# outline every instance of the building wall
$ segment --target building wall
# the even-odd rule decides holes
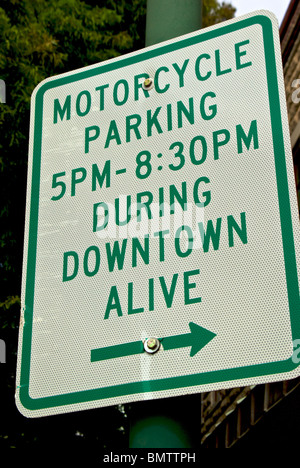
[[[292,434],[298,434],[298,420],[300,408],[294,408],[298,413],[296,423],[290,424],[288,428],[278,416],[280,407],[285,400],[289,400],[296,391],[300,394],[300,379],[294,379],[289,381],[285,381],[248,387],[236,388],[225,391],[210,392],[202,394],[202,412],[201,419],[202,423],[201,436],[201,448],[238,448],[242,446],[246,447],[250,438],[256,446],[262,443],[260,440],[261,427],[264,420],[272,421],[273,430],[276,424],[279,429],[278,440],[275,441],[270,427],[266,427],[266,431],[271,431],[264,434],[264,445],[279,443],[282,438],[290,432]]]
[[[284,76],[286,93],[288,112],[288,116],[290,128],[290,132],[292,136],[300,120],[300,92],[297,92],[297,90],[300,86],[300,35],[298,30],[297,37],[294,37],[295,41],[291,49],[289,49],[289,55],[285,56],[283,50],[283,55],[285,58],[283,65],[284,69]],[[300,2],[297,8],[297,13],[300,17]],[[282,43],[282,50],[284,46]],[[295,23],[295,29],[297,26]]]
[[[285,84],[290,131],[296,182],[296,188],[298,196],[298,206],[300,206],[300,172],[299,168],[300,158],[300,2],[297,0],[291,0],[288,10],[281,26],[280,33]]]
[[[296,42],[291,55],[288,60],[284,68],[284,73],[286,94],[288,110],[288,117],[290,128],[290,132],[292,136],[300,120],[300,107],[299,103],[300,99],[300,93],[298,88],[300,87],[300,35],[299,35]]]

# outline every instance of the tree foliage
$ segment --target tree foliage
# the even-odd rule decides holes
[[[122,445],[124,430],[124,413],[116,408],[101,410],[101,419],[106,418],[106,427],[102,427],[98,411],[84,413],[77,419],[73,415],[60,416],[58,420],[48,419],[38,424],[26,421],[16,410],[14,400],[14,377],[15,373],[21,284],[26,186],[30,98],[34,87],[45,78],[109,59],[144,47],[146,0],[2,0],[0,6],[0,78],[6,82],[6,104],[0,104],[0,311],[0,339],[4,339],[7,345],[7,363],[0,368],[1,403],[0,446],[22,446],[34,442],[43,446],[60,434],[71,443],[91,441],[106,446],[112,438],[118,446]],[[234,8],[226,3],[219,4],[216,0],[203,0],[203,27],[231,18],[234,14]]]
[[[203,7],[202,9],[203,13],[202,26],[204,28],[212,25],[217,24],[226,20],[233,18],[236,11],[235,7],[233,7],[230,3],[226,2],[219,3],[217,0],[203,0]]]

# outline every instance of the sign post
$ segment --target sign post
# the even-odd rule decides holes
[[[146,47],[201,29],[202,25],[202,0],[182,0],[175,2],[171,0],[147,0],[146,31]]]
[[[297,344],[300,338],[299,301],[299,223],[286,108],[277,20],[271,13],[260,11],[138,51],[122,57],[46,80],[37,87],[32,98],[23,284],[16,399],[20,411],[28,418],[145,400],[151,400],[298,377]]]
[[[196,402],[190,397],[180,397],[180,401],[165,399],[148,401],[131,406],[129,411],[130,419],[129,448],[144,447],[192,447],[194,439],[198,439],[197,435],[200,434],[200,427],[198,423],[195,428],[187,415],[197,408],[197,404],[193,407]],[[146,47],[201,29],[202,25],[202,0],[185,0],[177,3],[170,0],[147,0],[146,31]]]

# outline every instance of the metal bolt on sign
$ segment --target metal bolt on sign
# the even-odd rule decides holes
[[[147,91],[151,90],[154,86],[154,80],[151,78],[146,78],[142,86],[144,90],[148,90]]]
[[[158,351],[160,347],[160,341],[156,338],[152,337],[150,338],[149,338],[145,341],[144,346],[145,351],[151,354],[152,354]]]

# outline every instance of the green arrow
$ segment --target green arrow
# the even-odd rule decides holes
[[[190,356],[192,357],[196,354],[212,340],[216,335],[216,334],[190,321],[189,325],[190,329],[190,333],[172,336],[163,338],[161,341],[165,350],[175,349],[183,347],[187,347],[191,346]]]
[[[182,334],[158,339],[163,345],[164,350],[168,350],[191,346],[190,357],[194,356],[214,338],[216,334],[190,321],[189,325],[190,329],[190,333]],[[144,345],[142,341],[136,341],[123,344],[101,348],[91,350],[91,362],[95,362],[105,360],[143,353],[144,351]]]
[[[144,352],[144,346],[142,341],[137,341],[135,342],[131,342],[123,344],[96,349],[91,350],[91,362],[93,362],[115,358],[132,355],[137,354]]]

